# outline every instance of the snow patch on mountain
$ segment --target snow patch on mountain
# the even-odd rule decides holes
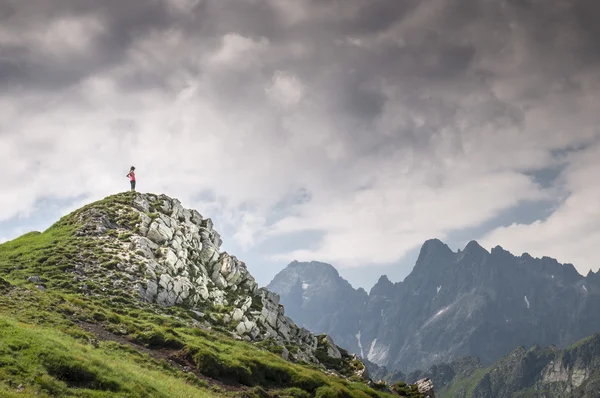
[[[423,327],[425,327],[429,325],[433,322],[437,320],[445,313],[446,313],[451,306],[448,306],[443,308],[438,311],[423,324]]]
[[[360,355],[363,359],[364,358],[364,354],[363,347],[361,341],[361,332],[359,329],[359,332],[354,336],[356,336],[358,345],[360,349]]]
[[[372,362],[380,366],[384,365],[388,355],[388,347],[382,344],[377,344],[377,338],[373,340],[370,346],[369,351],[367,355],[367,359]]]

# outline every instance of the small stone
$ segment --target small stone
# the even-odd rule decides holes
[[[41,282],[41,280],[39,276],[35,275],[36,276],[32,276],[28,278],[27,277],[27,281],[31,283],[37,283]]]

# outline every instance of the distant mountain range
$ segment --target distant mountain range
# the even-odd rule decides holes
[[[424,243],[414,268],[403,282],[393,283],[383,275],[368,293],[363,289],[354,289],[331,265],[318,262],[292,262],[273,279],[267,288],[279,294],[287,314],[297,323],[316,333],[328,333],[340,345],[379,366],[407,373],[443,362],[449,363],[463,357],[476,357],[485,366],[491,365],[518,346],[531,347],[535,345],[563,347],[600,331],[600,274],[591,272],[585,277],[579,274],[571,264],[562,264],[548,257],[534,258],[527,254],[515,256],[498,246],[488,252],[473,240],[462,250],[454,252],[440,240],[434,239]]]

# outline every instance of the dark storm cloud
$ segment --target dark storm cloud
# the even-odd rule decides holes
[[[495,53],[510,41],[524,40],[530,48],[547,53],[541,57],[552,57],[553,62],[539,67],[560,69],[561,60],[551,53],[558,49],[587,60],[598,52],[598,25],[592,15],[598,15],[600,7],[595,1],[578,1],[566,6],[559,2],[498,1],[494,2],[464,1],[431,2],[431,8],[438,7],[438,12],[427,20],[428,24],[394,34],[387,39],[375,40],[376,36],[391,30],[409,16],[427,9],[427,4],[416,1],[337,2],[310,2],[306,18],[289,28],[272,3],[265,1],[201,1],[186,14],[175,13],[165,1],[127,2],[109,0],[101,2],[66,0],[60,1],[8,2],[4,0],[2,6],[4,20],[12,33],[18,36],[20,28],[34,29],[63,16],[98,16],[105,27],[90,43],[86,50],[60,58],[50,57],[39,48],[0,44],[0,81],[3,86],[22,86],[32,89],[55,89],[79,82],[83,78],[126,61],[127,51],[138,40],[152,33],[160,34],[174,28],[182,30],[199,47],[190,51],[214,49],[223,35],[232,32],[257,40],[264,37],[274,44],[274,52],[298,40],[308,51],[307,58],[297,59],[272,53],[265,60],[262,76],[248,75],[248,71],[230,72],[218,82],[222,95],[238,100],[242,89],[249,96],[256,96],[263,79],[279,67],[292,70],[314,87],[328,86],[330,93],[338,86],[339,112],[350,113],[360,119],[371,120],[379,114],[387,99],[370,84],[373,79],[383,79],[386,85],[405,84],[408,79],[425,79],[416,87],[406,87],[405,96],[416,95],[432,81],[451,82],[458,90],[472,68],[474,59]],[[165,71],[147,71],[124,74],[121,83],[136,88],[164,83]],[[364,48],[336,42],[348,37],[365,40]],[[560,42],[568,33],[582,40],[572,48]],[[516,23],[526,33],[517,37],[508,23]],[[480,70],[481,76],[492,76],[498,71]],[[184,65],[192,72],[201,73],[192,65]],[[394,38],[401,39],[403,43],[393,42]]]
[[[378,0],[376,1],[361,1],[355,3],[360,4],[357,8],[354,17],[347,20],[341,20],[339,28],[340,32],[346,34],[371,34],[384,31],[394,24],[398,22],[414,8],[417,3],[416,1],[396,1]]]
[[[40,175],[40,184],[13,187],[32,190],[19,194],[32,199],[53,192],[63,194],[62,160],[43,153],[45,147],[73,155],[99,176],[93,183],[82,173],[71,191],[96,190],[97,180],[112,188],[112,174],[103,170],[115,159],[138,156],[157,175],[155,188],[181,189],[189,198],[205,192],[222,196],[234,204],[222,212],[236,224],[244,218],[242,234],[248,242],[291,211],[318,225],[320,236],[317,254],[335,257],[342,247],[353,247],[352,258],[379,263],[396,260],[422,238],[476,225],[523,200],[537,200],[541,195],[531,177],[536,171],[554,166],[553,154],[568,145],[589,144],[597,138],[597,101],[600,3],[594,0],[342,0],[130,0],[0,0],[0,134],[13,131],[14,146],[0,145],[0,162],[10,158],[23,174],[40,165],[28,166],[29,156],[42,159],[47,174]],[[290,206],[270,214],[288,194],[305,190],[310,198]],[[368,209],[376,214],[364,214],[360,224],[368,236],[362,236],[351,220],[339,214],[338,207],[352,214]],[[0,209],[27,208],[25,204],[0,195]],[[177,166],[185,171],[164,177],[161,172]],[[295,233],[303,230],[291,220],[286,228]],[[14,215],[16,210],[0,210],[0,218]],[[436,212],[449,215],[438,220],[430,217]],[[21,175],[17,173],[9,179],[19,182]],[[404,214],[398,203],[409,208]]]
[[[32,1],[25,4],[16,2],[4,4],[8,11],[4,14],[3,26],[13,36],[15,43],[2,44],[0,40],[0,83],[5,87],[23,88],[29,90],[56,90],[77,83],[84,78],[123,62],[127,50],[132,42],[156,29],[165,29],[175,22],[169,15],[163,2],[155,1],[143,2],[123,2],[110,0],[101,2],[63,0],[65,1]],[[61,18],[97,17],[102,25],[102,31],[88,43],[84,49],[62,56],[52,55],[52,47],[27,39],[28,35],[35,34],[39,40],[49,33],[45,31],[54,22],[60,23]],[[76,35],[82,33],[65,31],[62,39],[69,40],[68,35]],[[55,45],[59,46],[61,38],[57,38]]]
[[[592,40],[598,28],[591,17],[600,7],[593,1],[581,1],[572,3],[507,0],[483,3],[473,0],[434,1],[429,4],[417,1],[353,1],[349,2],[313,1],[306,3],[305,16],[290,25],[282,15],[290,4],[265,1],[201,1],[186,12],[177,13],[167,1],[134,2],[57,0],[22,3],[3,1],[3,15],[10,34],[18,36],[21,28],[30,30],[64,17],[97,17],[103,30],[92,38],[85,49],[58,58],[48,54],[47,49],[28,41],[0,44],[0,85],[4,88],[34,90],[55,90],[76,84],[87,77],[121,65],[123,70],[115,78],[123,89],[136,91],[156,87],[166,90],[177,90],[180,86],[173,86],[175,73],[201,76],[207,73],[198,61],[221,46],[223,35],[234,33],[258,43],[266,39],[269,50],[261,56],[261,65],[211,71],[208,83],[222,108],[247,109],[249,104],[265,106],[264,87],[276,70],[281,69],[295,73],[329,112],[331,122],[359,152],[364,149],[379,150],[400,145],[426,143],[443,127],[455,124],[461,95],[481,92],[482,100],[471,106],[471,123],[492,123],[521,125],[523,120],[517,105],[507,103],[490,92],[490,87],[501,74],[512,74],[517,67],[546,79],[563,80],[562,90],[578,91],[579,83],[565,72],[587,67],[582,63],[596,52],[598,40]],[[199,56],[162,59],[162,63],[145,68],[127,67],[131,49],[144,38],[165,36],[175,29],[185,38],[180,51]],[[405,124],[379,131],[374,126],[390,107],[408,108]],[[513,53],[499,54],[516,45],[523,45],[540,57],[539,65],[532,57],[517,65],[511,65]],[[536,102],[548,94],[549,85],[537,84],[521,89],[521,98]],[[291,57],[290,48],[298,42],[305,54]],[[447,99],[435,92],[439,87],[455,95]],[[429,122],[418,127],[412,118],[416,114]],[[497,59],[507,67],[481,61]],[[581,38],[572,47],[571,37]],[[557,50],[572,57],[557,56]],[[388,88],[395,89],[391,97]]]

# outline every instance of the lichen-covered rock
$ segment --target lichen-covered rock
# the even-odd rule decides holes
[[[252,331],[252,329],[256,327],[255,323],[248,320],[239,323],[236,329],[238,333],[242,335],[248,333]]]
[[[235,321],[241,321],[244,316],[244,311],[243,313],[242,309],[237,308],[233,310],[232,319]]]
[[[427,398],[435,398],[434,388],[433,383],[430,379],[425,378],[417,381],[416,384],[418,392],[422,394]]]
[[[354,354],[352,355],[351,356],[351,360],[354,365],[356,365],[356,369],[354,373],[354,376],[362,380],[368,380],[370,379],[370,375],[367,366]]]
[[[150,225],[147,236],[150,240],[159,245],[164,243],[168,241],[172,238],[173,234],[173,230],[166,225],[162,219],[155,219]]]
[[[338,359],[340,359],[342,356],[336,345],[331,337],[327,335],[326,337],[325,335],[327,353],[330,357]]]

